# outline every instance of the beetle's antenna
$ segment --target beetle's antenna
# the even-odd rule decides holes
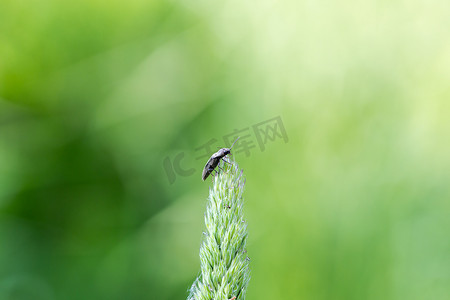
[[[231,147],[228,149],[232,149],[232,148],[236,142],[240,137],[237,137],[237,138],[233,143]]]

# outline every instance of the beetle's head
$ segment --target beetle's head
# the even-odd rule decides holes
[[[230,155],[230,149],[228,148],[222,148],[216,153],[223,157],[224,156],[228,155],[229,153]]]

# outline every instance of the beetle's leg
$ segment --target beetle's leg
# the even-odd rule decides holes
[[[215,179],[216,174],[211,171],[210,173],[211,175],[211,181],[214,182],[214,177]]]
[[[230,164],[232,163],[230,162],[224,158],[222,160],[227,163]]]

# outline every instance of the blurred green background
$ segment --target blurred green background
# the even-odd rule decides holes
[[[450,299],[450,2],[446,1],[277,1],[114,1],[1,0],[0,5],[0,299],[184,299],[200,267],[198,254],[203,228],[203,216],[210,181],[202,182],[199,176],[207,158],[198,159],[195,149],[215,137],[213,148],[223,146],[223,136],[280,115],[290,141],[275,139],[262,152],[258,147],[233,155],[247,175],[245,202],[250,234],[248,248],[253,273],[246,299],[434,299]],[[177,176],[171,185],[164,160],[172,161],[183,152],[182,169],[196,169],[192,176]]]

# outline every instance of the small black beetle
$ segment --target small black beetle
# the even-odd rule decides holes
[[[218,151],[212,155],[206,164],[203,170],[202,176],[202,180],[204,181],[218,165],[221,159],[222,159],[227,155],[231,153],[231,150],[235,143],[239,138],[239,136],[233,143],[231,147],[229,148],[223,148]]]

